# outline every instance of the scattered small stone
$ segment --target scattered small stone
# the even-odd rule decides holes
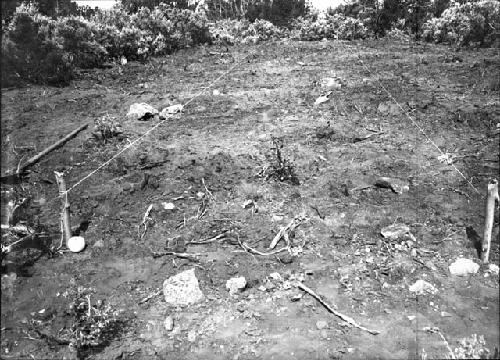
[[[104,242],[101,238],[100,240],[97,240],[93,245],[94,248],[103,248],[104,246]]]
[[[169,316],[166,317],[164,321],[164,326],[166,331],[172,331],[174,327],[174,324],[173,317],[169,315]]]
[[[183,105],[181,104],[177,104],[165,108],[159,113],[160,118],[165,119],[169,117],[174,114],[179,113],[183,110]]]
[[[327,330],[323,329],[320,332],[320,336],[323,340],[327,340],[328,338],[328,334]]]
[[[281,281],[283,280],[281,276],[278,272],[274,272],[269,275],[269,279],[270,278],[273,280],[277,281]]]
[[[400,179],[385,177],[380,177],[375,181],[374,185],[378,187],[387,188],[388,188],[394,191],[395,193],[400,194],[405,193],[403,192],[409,191],[409,186],[408,182]]]
[[[130,118],[133,118],[139,120],[147,120],[160,112],[156,109],[150,105],[145,103],[135,103],[130,106],[130,107],[129,111],[126,116]]]
[[[245,209],[250,208],[254,206],[255,206],[254,201],[250,199],[248,200],[246,200],[242,205],[243,208]]]
[[[340,81],[338,79],[334,78],[324,78],[323,80],[322,78],[321,85],[322,87],[328,90],[336,90],[341,89],[342,85]]]
[[[246,287],[247,283],[245,277],[236,277],[229,279],[226,283],[226,287],[229,291],[230,294],[233,295],[241,291]]]
[[[401,110],[398,105],[393,102],[389,101],[388,102],[384,102],[379,104],[378,109],[379,112],[384,115],[399,115],[401,111]]]
[[[258,288],[258,290],[262,292],[266,292],[267,290],[267,289],[264,285],[260,285]]]
[[[384,312],[388,314],[391,314],[392,312],[392,311],[388,309],[384,309]]]
[[[409,287],[409,291],[411,292],[415,292],[418,294],[422,295],[426,293],[434,294],[438,291],[433,285],[429,283],[424,280],[418,279],[414,284]]]
[[[495,264],[489,264],[488,267],[488,271],[498,276],[499,274],[499,266]]]
[[[316,326],[318,330],[326,329],[330,326],[328,326],[328,322],[324,320],[320,320],[316,322]]]
[[[187,340],[190,342],[194,342],[196,339],[196,331],[193,329],[192,329],[188,331]]]
[[[452,275],[461,276],[465,276],[470,274],[474,274],[478,271],[480,266],[472,261],[473,260],[462,258],[458,258],[456,261],[449,266],[449,270]]]
[[[450,317],[453,315],[445,311],[441,311],[440,315],[442,316],[440,317]]]
[[[175,205],[173,203],[169,202],[162,202],[162,205],[163,209],[168,210],[173,210],[175,209]]]
[[[277,255],[277,259],[282,263],[285,264],[289,264],[293,263],[294,259],[294,256],[288,252],[284,252],[282,253]]]
[[[406,237],[411,237],[409,238],[415,239],[413,235],[411,234],[410,229],[407,225],[401,223],[397,223],[386,227],[381,230],[381,235],[385,238],[386,238],[390,240],[397,240]]]
[[[163,292],[166,302],[172,305],[177,306],[188,305],[196,303],[204,299],[204,296],[199,287],[199,283],[196,277],[194,268],[180,273],[165,280],[163,284]]]
[[[303,296],[302,294],[295,294],[297,295],[293,295],[290,300],[293,302],[296,302],[301,300]]]
[[[410,315],[406,317],[411,321],[412,321],[417,317],[413,315]]]

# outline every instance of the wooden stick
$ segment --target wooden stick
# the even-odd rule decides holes
[[[20,174],[27,168],[39,162],[41,158],[56,149],[60,147],[73,138],[80,132],[88,127],[88,123],[81,126],[64,137],[52,145],[48,147],[36,155],[31,158],[25,163],[21,166],[19,166],[16,174]],[[12,173],[15,171],[8,171],[8,173]]]
[[[68,200],[68,196],[66,190],[66,185],[63,176],[65,174],[54,171],[56,181],[58,185],[59,191],[60,196],[62,200],[61,214],[61,218],[63,231],[64,240],[65,240],[67,244],[72,235],[70,221],[69,209],[70,207]]]
[[[360,325],[353,319],[348,316],[341,313],[337,311],[327,303],[317,294],[312,290],[306,286],[299,282],[297,282],[296,285],[298,288],[306,292],[312,296],[318,301],[330,312],[339,317],[346,322],[360,329],[368,332],[374,335],[380,334],[380,332],[376,330],[372,330],[367,328]]]
[[[488,183],[486,210],[485,223],[484,228],[482,250],[481,255],[481,259],[485,265],[489,262],[489,257],[491,241],[492,233],[494,218],[495,205],[495,201],[499,201],[498,182],[495,178]]]

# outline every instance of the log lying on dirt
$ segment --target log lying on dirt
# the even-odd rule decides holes
[[[312,296],[318,301],[330,312],[339,317],[343,320],[351,325],[367,332],[374,335],[380,334],[380,332],[376,330],[372,330],[360,325],[353,319],[348,316],[341,313],[336,310],[327,303],[317,294],[312,290],[303,284],[297,281],[296,285],[298,288],[306,292]]]
[[[28,160],[27,162],[22,165],[18,167],[17,171],[13,170],[8,171],[6,176],[13,175],[19,175],[23,173],[27,168],[35,164],[41,160],[44,156],[53,151],[57,149],[76,136],[80,132],[87,128],[89,124],[88,123],[81,126],[70,133],[63,138],[57,141],[57,142],[46,148],[42,151]]]
[[[495,201],[500,201],[499,197],[498,186],[498,181],[495,179],[489,182],[488,186],[487,197],[486,212],[484,229],[483,238],[483,242],[481,255],[481,259],[485,265],[489,262],[489,257],[491,241],[493,227],[495,206]]]

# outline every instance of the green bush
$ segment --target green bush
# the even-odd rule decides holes
[[[292,32],[292,38],[300,40],[312,41],[313,40],[331,39],[352,40],[366,38],[368,35],[368,31],[364,24],[360,20],[340,14],[331,15],[327,13],[322,16],[317,18],[299,18],[293,23]]]
[[[56,22],[37,13],[36,7],[21,5],[16,11],[2,36],[2,85],[15,84],[21,79],[37,83],[47,83],[53,85],[68,85],[73,75],[73,56],[64,50],[56,35]]]
[[[106,49],[95,40],[96,31],[93,24],[82,18],[69,17],[59,19],[56,24],[56,34],[62,43],[62,48],[73,56],[75,66],[81,68],[93,68],[102,66],[108,56]]]
[[[461,46],[472,45],[489,46],[494,44],[500,32],[500,2],[493,0],[485,0],[477,2],[469,2],[462,4],[457,4],[445,10],[439,18],[432,18],[424,24],[423,36],[425,40],[440,43],[447,43]]]

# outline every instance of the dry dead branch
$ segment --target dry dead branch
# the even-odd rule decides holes
[[[153,252],[152,254],[153,258],[156,258],[168,255],[172,255],[181,258],[193,261],[199,261],[198,257],[199,257],[203,255],[199,253],[180,253],[176,252],[167,251],[163,252]]]
[[[292,232],[306,220],[305,216],[300,215],[291,220],[287,226],[281,228],[279,232],[277,234],[273,239],[269,246],[269,249],[274,249],[282,237],[286,242],[288,247],[290,246],[289,235]]]
[[[228,230],[225,230],[224,232],[214,237],[208,239],[202,240],[193,240],[189,242],[189,244],[198,245],[200,245],[222,240],[226,238],[226,233],[227,235]]]
[[[324,306],[327,310],[353,326],[365,331],[369,332],[371,334],[376,335],[381,333],[376,330],[372,330],[358,324],[355,320],[348,316],[341,313],[336,310],[325,301],[317,294],[312,290],[303,284],[297,281],[296,285],[298,288],[306,292],[312,296]]]
[[[153,208],[153,204],[150,204],[145,213],[142,221],[138,226],[138,234],[139,240],[142,240],[145,235],[147,231],[148,225],[152,220],[150,216],[149,215]],[[141,227],[145,227],[144,228],[141,234]]]
[[[270,256],[275,255],[284,251],[290,251],[290,247],[288,246],[271,252],[267,252],[267,253],[259,251],[249,246],[242,242],[241,241],[238,236],[237,240],[239,244],[245,252],[247,252],[263,256]]]
[[[67,142],[73,138],[80,132],[87,128],[89,124],[84,124],[67,135],[52,145],[46,148],[42,151],[28,160],[28,161],[21,166],[18,166],[16,173],[12,170],[7,172],[9,174],[13,174],[20,175],[24,170],[40,161],[44,156],[62,146]]]
[[[495,204],[496,200],[500,202],[498,190],[498,181],[495,179],[489,182],[488,187],[487,193],[486,212],[484,229],[483,238],[483,242],[481,255],[481,259],[486,265],[489,261],[489,257],[493,226],[494,218]]]

